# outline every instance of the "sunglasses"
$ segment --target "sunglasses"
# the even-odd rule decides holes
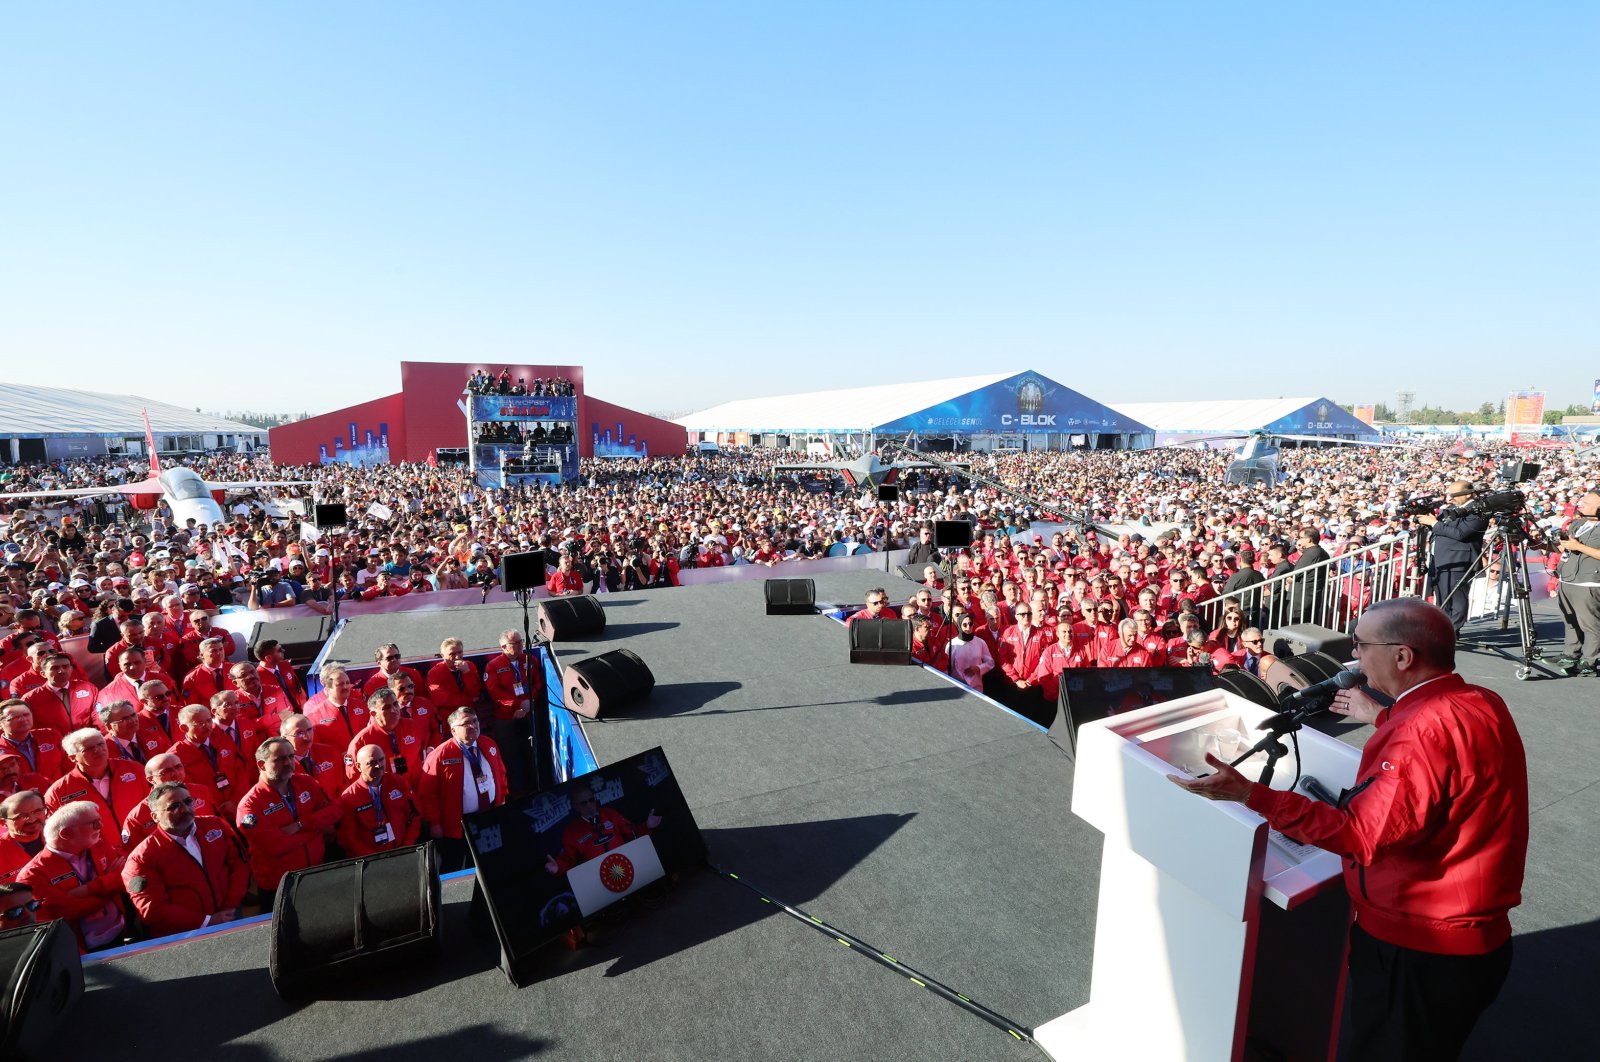
[[[0,918],[11,920],[21,918],[24,914],[35,912],[41,907],[42,901],[35,899],[23,904],[0,910]]]

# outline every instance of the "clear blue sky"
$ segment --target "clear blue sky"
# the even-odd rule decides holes
[[[42,4],[7,7],[0,41],[0,380],[134,392],[206,408],[320,412],[398,389],[400,359],[549,361],[585,364],[590,392],[638,409],[682,411],[753,395],[1031,367],[1105,401],[1308,394],[1393,405],[1396,390],[1414,389],[1419,404],[1470,406],[1517,388],[1546,388],[1553,405],[1587,401],[1600,365],[1599,5],[1584,3],[1434,5],[919,3],[697,4]]]

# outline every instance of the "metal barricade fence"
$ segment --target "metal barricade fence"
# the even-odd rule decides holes
[[[1230,600],[1241,605],[1247,625],[1267,630],[1298,624],[1312,624],[1344,632],[1351,630],[1364,611],[1377,602],[1420,594],[1426,561],[1416,551],[1410,537],[1362,548],[1206,601],[1202,607],[1217,621]]]

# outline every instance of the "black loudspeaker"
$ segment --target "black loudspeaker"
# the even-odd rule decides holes
[[[313,509],[312,524],[319,529],[341,527],[346,526],[348,521],[347,512],[347,506],[343,504],[331,504],[315,503]]]
[[[1344,669],[1340,661],[1324,653],[1314,652],[1290,658],[1277,660],[1270,665],[1262,677],[1265,683],[1274,693],[1276,697],[1281,698],[1295,691],[1331,678]]]
[[[900,484],[884,483],[877,486],[877,500],[882,503],[897,503],[900,499]]]
[[[573,663],[565,669],[563,684],[566,708],[589,719],[616,714],[623,708],[650,695],[655,683],[653,675],[640,656],[626,649],[616,649],[598,656]]]
[[[513,593],[521,591],[538,589],[545,585],[545,554],[541,549],[519,553],[503,555],[501,566],[501,587],[504,591]]]
[[[56,920],[48,923],[24,926],[0,934],[0,1058],[22,1062],[59,1058],[56,1044],[64,1019],[83,994],[84,980],[76,938],[66,921]]]
[[[1342,661],[1353,659],[1352,642],[1350,636],[1329,628],[1313,624],[1298,624],[1283,627],[1267,632],[1265,636],[1266,645],[1273,655],[1281,658],[1321,652]]]
[[[965,520],[935,520],[933,530],[933,546],[938,549],[957,549],[970,547],[972,539],[972,524]]]
[[[1216,676],[1216,686],[1227,692],[1232,693],[1258,705],[1278,711],[1278,698],[1272,686],[1261,678],[1242,669],[1231,668],[1219,672]]]
[[[858,619],[849,625],[851,663],[891,664],[911,664],[912,627],[909,620],[893,619]]]
[[[799,615],[816,613],[814,580],[807,578],[780,578],[765,580],[764,587],[767,615]]]
[[[606,619],[603,607],[593,595],[573,598],[555,598],[543,601],[537,607],[537,626],[542,636],[550,642],[599,635],[605,631]]]
[[[253,661],[258,644],[265,640],[275,640],[279,642],[294,667],[308,667],[314,660],[331,634],[331,617],[313,616],[280,621],[256,623],[248,643]]]
[[[345,991],[361,976],[386,976],[398,962],[434,959],[439,953],[440,889],[436,856],[430,843],[290,872],[281,881],[276,895],[271,926],[270,973],[275,990],[282,998],[304,997],[325,986]]]

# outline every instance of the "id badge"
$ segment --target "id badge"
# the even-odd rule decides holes
[[[384,844],[391,843],[394,839],[392,824],[386,823],[380,827],[374,829],[374,843],[379,844]]]
[[[526,690],[524,684],[520,683],[515,683],[513,689],[515,695],[519,697],[526,696]]]
[[[216,775],[214,787],[219,793],[229,788],[229,779],[224,775],[219,773]]]
[[[488,776],[484,776],[477,779],[477,790],[480,795],[487,796],[490,791],[491,781]]]

